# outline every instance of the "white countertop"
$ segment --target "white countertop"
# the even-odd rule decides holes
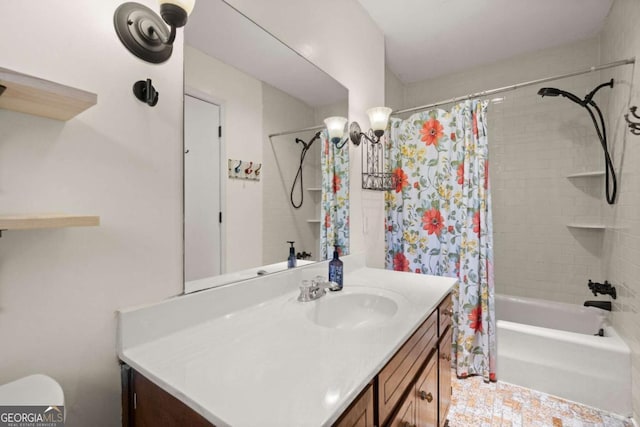
[[[250,306],[221,315],[213,314],[210,318],[165,334],[155,331],[145,340],[139,331],[135,340],[121,336],[119,354],[121,359],[162,388],[182,401],[217,426],[316,426],[332,424],[447,294],[457,281],[453,279],[367,268],[360,268],[346,274],[344,290],[338,293],[329,293],[321,299],[336,298],[361,290],[363,285],[372,292],[393,297],[398,306],[397,314],[384,323],[353,329],[335,329],[322,327],[310,320],[308,313],[318,301],[301,303],[296,300],[298,293],[296,287],[290,287],[271,298]],[[153,328],[153,318],[133,311],[124,314],[119,328],[127,328],[127,315],[146,328]],[[155,315],[167,316],[166,306],[163,313]],[[193,304],[203,304],[194,298]],[[217,300],[224,304],[224,296]],[[281,281],[289,276],[281,275]],[[255,286],[263,286],[257,280]]]

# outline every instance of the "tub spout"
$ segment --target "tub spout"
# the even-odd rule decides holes
[[[584,304],[585,307],[595,307],[604,310],[608,311],[612,311],[612,306],[611,301],[585,301]]]

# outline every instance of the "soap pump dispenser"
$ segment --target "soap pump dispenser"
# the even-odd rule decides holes
[[[343,289],[343,262],[339,258],[339,245],[334,245],[334,249],[333,258],[329,263],[329,281],[337,284],[336,288],[330,290],[335,290],[337,291]]]
[[[292,246],[290,246],[288,259],[287,263],[287,267],[290,268],[295,268],[297,265],[297,259],[295,254],[294,241],[286,241]]]

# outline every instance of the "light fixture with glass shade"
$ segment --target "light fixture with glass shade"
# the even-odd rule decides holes
[[[114,24],[117,35],[128,50],[136,56],[150,63],[161,63],[167,61],[171,56],[176,35],[176,29],[182,27],[187,23],[188,17],[192,11],[196,0],[159,0],[161,18],[151,9],[141,4],[133,2],[124,3],[117,8],[114,15]]]
[[[343,140],[345,129],[348,119],[344,117],[334,116],[336,117],[329,117],[324,120],[325,125],[326,125],[330,141],[335,144],[336,148],[341,149],[347,143],[348,139]]]
[[[371,127],[366,133],[362,132],[358,122],[353,122],[350,126],[350,139],[356,146],[363,142],[361,151],[362,155],[362,188],[372,190],[385,191],[393,189],[395,186],[394,174],[390,172],[388,162],[385,155],[385,143],[381,142],[387,128],[392,109],[385,107],[378,107],[367,110]]]
[[[359,145],[362,138],[365,138],[372,143],[377,144],[384,133],[387,126],[392,109],[387,107],[374,107],[376,108],[371,108],[366,111],[370,122],[371,128],[365,133],[362,132],[358,122],[353,122],[350,126],[350,139],[355,145]]]

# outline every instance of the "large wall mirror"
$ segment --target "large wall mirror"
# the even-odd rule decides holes
[[[293,240],[298,266],[322,260],[320,242],[325,220],[321,220],[324,170],[321,160],[326,149],[324,137],[318,138],[303,152],[304,148],[322,128],[325,117],[348,115],[348,93],[346,88],[222,0],[198,1],[185,29],[184,71],[185,75],[184,130],[185,293],[204,289],[286,269],[290,246],[287,242]],[[348,220],[334,223],[332,227],[348,228]],[[302,169],[296,181],[302,160]]]

